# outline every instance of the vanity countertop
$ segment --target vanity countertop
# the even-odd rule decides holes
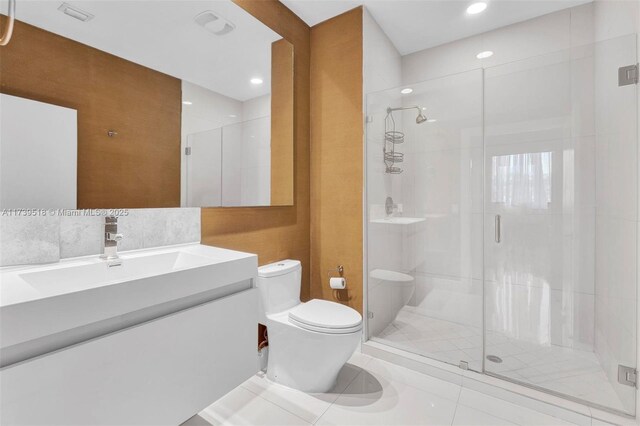
[[[128,327],[255,287],[257,276],[257,255],[203,245],[197,243],[170,246],[119,253],[120,258],[117,266],[97,256],[78,257],[47,265],[16,266],[0,268],[0,348],[2,352],[2,365],[14,362],[109,332]]]
[[[119,253],[120,265],[109,267],[109,262],[95,255],[66,259],[56,263],[36,265],[13,266],[0,268],[0,308],[21,303],[114,285],[122,283],[205,266],[246,259],[254,259],[257,255],[198,244],[182,244],[149,249],[134,250]]]

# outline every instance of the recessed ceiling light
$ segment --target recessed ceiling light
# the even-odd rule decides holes
[[[491,57],[494,53],[493,51],[484,51],[479,53],[475,56],[479,59],[483,59]]]
[[[185,105],[191,105],[194,104],[190,101],[183,101],[182,103]]]
[[[480,13],[484,11],[487,7],[487,3],[483,2],[477,2],[469,5],[466,11],[467,13],[472,15]]]
[[[401,92],[403,94],[409,94],[413,92],[413,89],[409,88],[404,88],[406,89],[402,89]]]
[[[228,117],[232,118],[236,118],[238,116],[234,114],[230,114]]]
[[[67,15],[84,22],[86,22],[94,18],[94,15],[77,8],[66,3],[62,3],[57,9]]]
[[[263,83],[263,80],[261,78],[255,77],[253,78],[251,78],[250,83],[254,85],[259,85]]]
[[[437,119],[433,119],[434,118],[430,119],[427,119],[428,124],[429,123],[432,123],[437,121]]]

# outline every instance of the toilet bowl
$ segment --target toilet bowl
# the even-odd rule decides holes
[[[301,278],[301,263],[295,260],[286,260],[259,267],[258,287],[260,294],[260,319],[267,327],[269,339],[269,355],[267,369],[267,377],[274,382],[306,392],[313,393],[328,392],[335,384],[340,370],[355,351],[361,339],[362,331],[362,316],[352,308],[333,302],[316,299],[302,304],[299,298]]]
[[[410,275],[400,272],[381,269],[376,269],[370,272],[370,278],[373,280],[378,280],[380,285],[385,287],[385,296],[387,299],[386,303],[391,312],[389,316],[390,322],[394,321],[401,309],[409,303],[415,292],[415,283],[414,278]]]

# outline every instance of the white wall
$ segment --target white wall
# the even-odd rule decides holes
[[[266,95],[243,102],[243,119],[241,123],[225,126],[223,130],[223,183],[222,206],[251,206],[270,205],[271,154],[270,145],[271,126],[270,113],[270,95]]]
[[[382,161],[382,145],[384,130],[384,121],[387,107],[395,105],[399,107],[401,98],[399,93],[389,93],[381,91],[399,86],[402,82],[401,69],[401,56],[374,19],[365,8],[363,15],[363,91],[365,98],[364,103],[368,120],[365,133],[366,143],[368,190],[367,195],[372,217],[376,218],[384,215],[383,209],[385,200],[387,196],[393,197],[396,203],[401,204],[402,175],[396,175],[392,176],[384,173],[384,165]]]
[[[242,154],[243,161],[241,166],[242,174],[242,196],[240,204],[233,205],[256,206],[266,206],[270,205],[271,186],[271,157],[270,134],[271,120],[269,115],[243,122],[242,149]]]
[[[76,110],[18,97],[0,94],[0,208],[7,209],[42,208],[52,209],[75,209],[77,205],[77,114]]]
[[[247,121],[252,120],[259,118],[270,116],[271,110],[271,96],[269,95],[262,96],[247,100],[243,102],[242,107],[242,117],[243,121]]]
[[[364,94],[372,93],[399,86],[401,83],[401,56],[384,32],[379,26],[375,20],[365,8],[363,15],[363,86]]]

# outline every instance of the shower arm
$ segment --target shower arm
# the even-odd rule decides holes
[[[403,107],[391,108],[387,108],[387,113],[390,113],[394,111],[405,110],[416,109],[421,113],[422,111],[420,107],[416,105],[417,106]]]
[[[6,25],[2,34],[0,37],[0,46],[6,46],[9,42],[12,36],[14,27],[15,15],[16,4],[16,0],[9,0],[8,8],[7,21]]]
[[[394,108],[388,107],[387,110],[387,116],[391,116],[393,111],[404,110],[416,109],[418,111],[418,115],[416,119],[416,123],[419,124],[423,123],[428,121],[427,117],[424,115],[420,106],[414,105],[416,106],[404,107],[400,107]]]

